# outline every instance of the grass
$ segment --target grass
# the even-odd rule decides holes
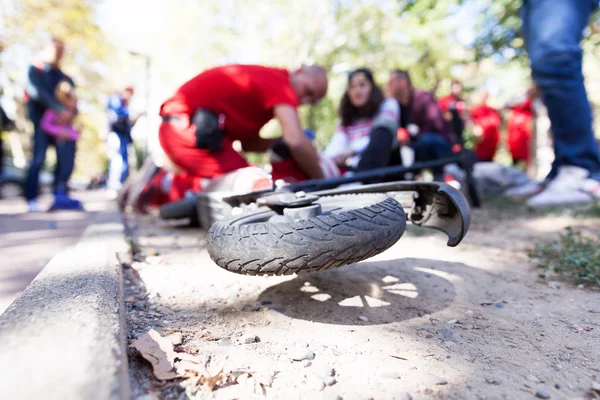
[[[564,278],[567,278],[577,283],[592,283],[600,286],[600,233],[595,237],[585,236],[581,232],[568,227],[566,232],[560,235],[559,239],[536,246],[534,250],[529,253],[529,257],[533,260],[542,271],[539,276],[545,280],[548,273],[552,272]]]

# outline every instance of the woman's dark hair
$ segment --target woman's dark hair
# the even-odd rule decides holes
[[[347,89],[342,98],[340,103],[339,112],[342,126],[346,127],[352,124],[356,120],[360,118],[373,118],[377,113],[381,104],[384,100],[384,96],[382,90],[375,82],[371,71],[366,68],[361,68],[354,71],[349,75],[348,82],[348,87],[352,79],[356,74],[363,74],[372,85],[371,93],[365,105],[359,108],[356,107],[351,103]]]

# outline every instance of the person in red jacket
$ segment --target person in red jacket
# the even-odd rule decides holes
[[[470,118],[474,125],[473,130],[476,137],[475,151],[478,161],[485,161],[490,162],[494,159],[497,149],[500,137],[499,131],[502,121],[501,115],[495,108],[491,107],[487,104],[489,94],[487,90],[483,89],[481,93],[481,103],[471,107],[470,114]]]
[[[158,203],[179,200],[187,189],[202,190],[203,182],[248,166],[247,160],[233,148],[233,142],[240,141],[243,151],[256,152],[265,152],[276,143],[278,139],[264,139],[259,136],[260,129],[274,117],[281,125],[283,139],[296,163],[309,178],[316,179],[323,177],[316,149],[302,130],[297,109],[300,105],[316,103],[326,95],[328,82],[325,71],[317,66],[303,66],[292,72],[284,69],[253,65],[226,65],[204,71],[181,86],[174,95],[162,104],[160,112],[163,121],[159,129],[159,138],[161,146],[170,160],[182,172],[167,178],[176,186],[165,184],[164,176],[153,176],[149,188],[160,189],[156,195],[142,197],[154,205]]]
[[[532,123],[533,121],[533,98],[535,94],[535,88],[533,87],[528,90],[524,99],[518,102],[508,106],[510,112],[507,124],[508,138],[507,136],[509,150],[512,156],[514,165],[524,161],[525,167],[529,166],[531,159],[531,148],[533,129]]]

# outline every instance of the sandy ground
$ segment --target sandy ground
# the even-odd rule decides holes
[[[138,261],[125,268],[129,338],[130,342],[152,328],[165,335],[181,333],[182,342],[175,349],[204,359],[211,374],[245,371],[254,375],[256,385],[225,383],[210,390],[198,386],[194,378],[157,381],[148,364],[133,347],[129,351],[134,399],[238,398],[317,399],[532,399],[536,397],[558,399],[595,398],[590,390],[595,379],[600,380],[600,290],[563,282],[559,284],[540,281],[525,252],[537,242],[555,237],[568,225],[596,232],[600,226],[600,219],[567,215],[530,215],[518,207],[507,211],[494,206],[474,213],[472,228],[459,248],[446,248],[443,235],[411,228],[393,248],[363,263],[308,275],[285,277],[246,277],[219,269],[203,250],[204,236],[200,230],[178,228],[152,217],[130,217],[127,223],[139,248]]]

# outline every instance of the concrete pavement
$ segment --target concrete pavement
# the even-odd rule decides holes
[[[92,219],[97,213],[107,209],[109,203],[105,193],[98,191],[93,192],[77,192],[73,195],[84,202],[86,212],[78,212],[28,213],[25,203],[22,199],[14,199],[0,200],[0,314],[5,311],[19,294],[36,276],[54,255],[75,244]],[[41,208],[45,210],[50,207],[52,197],[48,195],[43,195],[40,200]]]

